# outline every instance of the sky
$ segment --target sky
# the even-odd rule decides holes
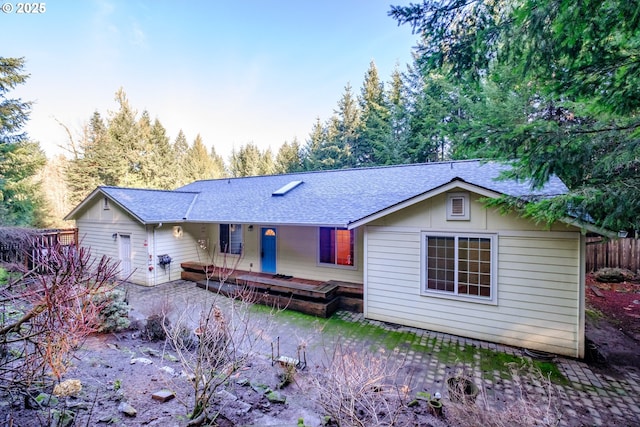
[[[408,25],[399,26],[388,14],[391,5],[409,4],[404,0],[185,0],[51,0],[43,2],[46,11],[38,14],[16,14],[18,2],[7,0],[0,14],[0,28],[3,34],[1,56],[26,58],[25,70],[30,76],[26,83],[9,92],[7,96],[33,102],[30,118],[24,129],[32,140],[38,141],[49,157],[63,152],[69,141],[63,123],[76,139],[95,110],[105,118],[118,109],[114,94],[122,87],[132,107],[140,114],[145,110],[164,125],[172,143],[181,128],[191,144],[199,133],[204,143],[227,160],[232,151],[252,142],[263,150],[271,148],[275,154],[282,144],[297,139],[302,145],[306,141],[317,118],[324,122],[332,115],[348,84],[358,94],[371,61],[375,62],[380,78],[387,82],[396,67],[405,72],[417,39]],[[6,3],[13,5],[12,11],[6,14]]]

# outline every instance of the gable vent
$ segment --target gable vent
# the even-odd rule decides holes
[[[277,190],[272,193],[272,196],[283,196],[289,192],[303,183],[303,181],[302,181],[296,180],[298,181],[292,181]]]
[[[451,215],[457,216],[464,215],[464,198],[462,197],[456,197],[451,199]]]
[[[448,195],[447,204],[447,220],[470,220],[469,203],[469,197],[467,193],[453,193]]]

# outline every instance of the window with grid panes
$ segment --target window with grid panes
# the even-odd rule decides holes
[[[440,235],[424,234],[424,249],[425,247],[424,262],[425,268],[424,277],[425,281],[424,288],[425,292],[435,292],[457,296],[490,299],[494,299],[494,264],[495,236],[459,235]]]

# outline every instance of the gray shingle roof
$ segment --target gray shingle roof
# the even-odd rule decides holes
[[[469,161],[458,161],[395,166],[339,170],[253,177],[197,181],[174,191],[145,190],[110,187],[100,187],[106,194],[145,223],[178,221],[199,222],[317,225],[347,225],[388,208],[436,189],[454,180],[459,180],[496,193],[513,196],[533,196],[548,197],[566,193],[569,189],[555,176],[542,188],[533,190],[529,181],[498,180],[499,174],[509,167],[493,162]],[[273,192],[293,181],[304,182],[281,196],[272,196]]]
[[[189,208],[197,197],[197,193],[181,191],[169,191],[114,187],[106,187],[99,187],[108,196],[125,209],[144,223],[171,222],[181,221],[185,218]]]
[[[519,182],[495,179],[508,167],[497,163],[483,163],[479,161],[452,162],[338,170],[270,176],[201,181],[184,186],[180,190],[200,193],[198,199],[189,215],[189,221],[203,221],[251,223],[327,224],[345,225],[435,189],[455,179],[461,179],[470,184],[503,194],[514,196],[536,195],[549,196],[565,193],[568,189],[560,180],[554,177],[541,189],[533,191],[529,182]],[[282,197],[273,197],[272,193],[292,181],[304,182]]]

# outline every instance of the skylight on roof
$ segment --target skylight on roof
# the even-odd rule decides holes
[[[283,196],[289,192],[303,183],[303,181],[297,180],[296,181],[292,181],[277,190],[272,193],[272,196]]]

